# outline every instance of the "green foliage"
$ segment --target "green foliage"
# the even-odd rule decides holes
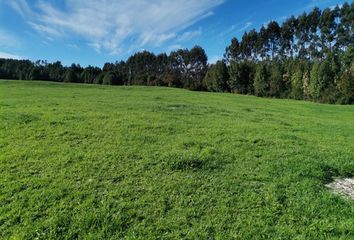
[[[222,61],[218,61],[216,64],[211,66],[206,75],[204,79],[204,84],[206,88],[208,91],[219,92],[224,92],[228,90],[227,82],[229,78],[228,70],[226,64]]]
[[[203,86],[203,80],[207,71],[207,64],[208,58],[206,54],[204,49],[199,46],[194,46],[190,51],[186,51],[184,56],[182,62],[179,62],[181,71],[182,73],[182,82],[184,82],[184,88],[195,90],[202,90]]]
[[[32,68],[30,72],[29,73],[28,79],[31,80],[40,80],[41,76],[40,73],[40,69],[36,68]]]
[[[343,55],[342,56],[342,60],[344,64],[345,69],[346,68],[349,68],[352,63],[352,62],[354,58],[354,43],[352,43],[348,48],[346,52],[345,51]]]
[[[276,58],[275,57],[278,53],[280,42],[281,35],[281,31],[280,27],[278,23],[274,21],[270,21],[267,27],[267,32],[266,37],[267,35],[266,45],[268,45],[272,59]]]
[[[281,65],[278,61],[273,61],[270,67],[269,78],[269,95],[275,97],[280,97],[283,92],[284,94],[285,90],[285,83],[283,80],[283,76],[282,72]]]
[[[262,63],[259,63],[256,68],[254,84],[254,92],[256,96],[261,96],[259,97],[267,96],[269,87],[268,84],[268,73],[266,64]]]
[[[115,75],[114,72],[110,71],[108,72],[106,72],[102,81],[102,84],[105,85],[113,85],[114,79],[115,79]]]
[[[177,89],[152,87],[106,86],[92,86],[81,84],[66,84],[31,81],[8,81],[0,80],[0,239],[351,239],[354,223],[353,214],[354,202],[330,193],[324,184],[336,177],[352,176],[354,172],[353,152],[354,130],[354,106],[332,106],[300,101],[265,99],[242,95],[199,93]]]
[[[95,79],[101,72],[101,71],[99,68],[95,67],[88,66],[90,67],[85,68],[82,72],[80,76],[84,83],[86,83],[90,84],[95,83]]]
[[[337,88],[339,92],[340,96],[338,101],[343,104],[349,104],[354,103],[354,61],[350,69],[344,71],[341,76],[338,82],[337,83]]]
[[[232,61],[230,65],[228,71],[229,69],[230,78],[228,84],[231,91],[232,92],[244,94],[252,93],[253,91],[253,78],[254,73],[253,68],[254,68],[253,64],[247,61],[235,62],[237,61]]]
[[[334,86],[334,77],[335,75],[332,70],[332,66],[328,59],[322,62],[316,61],[313,66],[310,75],[310,80],[309,89],[310,95],[314,100],[324,102],[330,102],[332,97],[331,94],[332,91],[328,91],[328,90],[333,88]]]
[[[329,103],[335,102],[339,94],[335,87],[335,82],[341,77],[341,72],[345,72],[349,68],[353,58],[353,30],[352,5],[346,4],[322,10],[316,7],[310,13],[304,13],[297,17],[289,17],[281,26],[273,20],[266,26],[262,26],[258,32],[253,29],[249,32],[245,32],[240,42],[235,37],[226,49],[224,57],[229,64],[230,83],[232,92],[247,93],[243,88],[241,82],[248,78],[240,75],[240,63],[246,61],[261,62],[269,66],[267,70],[268,76],[260,76],[260,68],[256,69],[256,63],[252,67],[257,72],[251,81],[255,87],[254,91],[257,96],[290,97],[298,99],[311,99],[317,101]],[[289,65],[296,66],[297,61],[304,61],[308,65],[315,65],[310,74],[307,68],[295,70],[289,69]]]
[[[225,60],[229,63],[233,60],[235,60],[236,61],[241,59],[241,53],[240,44],[237,38],[233,38],[231,41],[230,47],[229,45],[225,50],[225,52],[224,56]]]
[[[69,82],[73,83],[78,82],[78,78],[75,72],[73,71],[75,70],[70,69],[69,68],[66,72],[64,79],[64,82],[71,83]]]
[[[167,73],[164,75],[163,76],[163,82],[165,86],[172,87],[182,87],[182,85],[180,75],[178,72],[173,72],[171,73]]]
[[[95,77],[93,81],[93,84],[102,84],[103,83],[103,79],[105,75],[105,74],[106,73],[102,72],[100,73],[96,76]]]
[[[292,75],[291,78],[291,92],[290,96],[295,99],[303,99],[304,95],[303,77],[303,73],[301,69],[298,68]]]
[[[118,73],[111,71],[107,71],[109,72],[106,72],[102,80],[102,84],[107,85],[123,85],[124,83],[124,81],[121,75]]]

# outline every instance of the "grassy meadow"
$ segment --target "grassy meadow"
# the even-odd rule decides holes
[[[354,239],[354,202],[334,195],[324,187],[334,177],[354,176],[354,106],[325,105],[301,101],[257,98],[252,96],[195,92],[179,89],[151,87],[118,87],[26,81],[10,81],[0,80],[0,239]]]

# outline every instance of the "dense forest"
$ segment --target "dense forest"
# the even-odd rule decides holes
[[[39,61],[0,59],[0,79],[42,80],[96,84],[166,86],[217,92],[231,92],[243,94],[252,94],[257,96],[313,100],[318,102],[347,104],[354,103],[354,3],[346,3],[338,7],[321,10],[316,8],[309,12],[296,17],[292,16],[280,24],[275,21],[271,21],[257,31],[254,29],[243,34],[242,39],[232,38],[230,45],[225,49],[224,59],[209,66],[207,56],[203,48],[196,46],[191,49],[181,49],[168,54],[164,53],[157,55],[147,51],[139,52],[133,55],[126,60],[114,63],[107,63],[101,68],[90,66],[84,68],[79,65],[63,66],[60,62],[48,63],[44,61]]]

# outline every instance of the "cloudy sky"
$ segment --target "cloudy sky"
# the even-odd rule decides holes
[[[210,63],[222,57],[225,48],[229,43],[232,37],[241,37],[243,32],[254,28],[259,29],[264,24],[271,20],[283,21],[287,16],[300,14],[304,11],[309,11],[315,6],[322,8],[342,4],[343,0],[176,0],[31,0],[0,0],[0,57],[8,58],[45,59],[49,61],[61,60],[64,64],[79,63],[84,66],[91,65],[101,66],[106,62],[114,62],[118,60],[124,60],[130,55],[137,51],[148,50],[156,53],[167,52],[180,48],[190,48],[197,44],[203,47],[207,52]]]

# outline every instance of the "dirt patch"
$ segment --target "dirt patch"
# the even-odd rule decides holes
[[[336,178],[335,181],[332,182],[326,185],[329,189],[330,189],[335,193],[340,195],[351,199],[354,200],[354,179],[346,178],[344,179],[340,178]]]

